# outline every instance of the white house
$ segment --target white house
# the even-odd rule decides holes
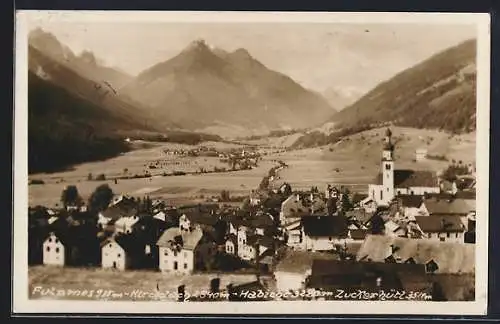
[[[333,250],[334,246],[340,244],[344,244],[348,238],[348,232],[349,232],[347,219],[342,216],[311,216],[302,218],[303,234],[304,236],[302,249],[310,251],[328,251]]]
[[[393,199],[397,195],[403,194],[406,195],[423,195],[429,193],[439,193],[440,189],[437,175],[433,172],[429,171],[403,170],[395,170],[394,163],[394,146],[391,140],[392,132],[387,128],[382,155],[381,171],[373,184],[369,184],[368,189],[368,194],[378,205],[387,206]]]
[[[195,270],[208,259],[213,257],[216,249],[213,243],[202,244],[203,232],[198,225],[188,230],[182,230],[177,227],[173,227],[166,230],[157,242],[159,249],[159,264],[158,266],[161,271],[167,272],[190,273]]]
[[[46,239],[43,244],[43,265],[49,265],[64,266],[66,257],[65,248],[64,244],[60,240],[54,233],[50,233],[50,234]]]
[[[130,267],[130,261],[127,257],[126,251],[125,251],[124,247],[119,244],[115,239],[111,238],[104,241],[101,245],[101,264],[102,268],[111,268],[113,269],[124,270]]]
[[[287,240],[286,245],[294,249],[300,249],[305,248],[304,244],[303,243],[304,237],[303,232],[302,225],[300,221],[299,221],[292,223],[285,227],[284,229],[287,236]]]
[[[464,243],[464,236],[466,229],[460,217],[461,216],[449,215],[445,216],[416,216],[416,223],[422,232],[424,233],[424,237],[430,240],[444,242],[449,242]]]
[[[420,148],[415,151],[415,159],[417,162],[424,161],[426,159],[427,155],[427,149],[423,148]]]
[[[226,240],[225,245],[225,252],[228,254],[237,255],[237,247],[238,249],[237,239],[236,235],[232,234],[229,234]]]

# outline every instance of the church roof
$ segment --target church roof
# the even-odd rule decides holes
[[[401,170],[394,170],[394,187],[397,188],[422,187],[438,187],[438,178],[433,172],[429,171],[402,170]],[[382,173],[379,173],[376,179],[376,184],[382,185]]]

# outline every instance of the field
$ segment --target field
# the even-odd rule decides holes
[[[222,190],[229,190],[231,195],[246,195],[258,186],[260,182],[277,160],[284,160],[290,167],[282,169],[272,185],[277,186],[286,181],[290,183],[293,189],[308,189],[312,186],[317,186],[321,191],[328,184],[345,185],[355,191],[364,192],[379,171],[384,129],[375,129],[350,136],[342,141],[330,146],[280,152],[275,149],[280,144],[291,144],[290,136],[252,142],[260,146],[261,150],[268,153],[255,169],[249,170],[218,173],[195,174],[180,176],[162,176],[163,172],[183,171],[188,172],[197,172],[201,167],[211,171],[215,167],[229,167],[216,157],[182,157],[164,154],[164,149],[188,149],[194,146],[159,143],[142,143],[143,147],[109,160],[78,165],[71,170],[50,174],[31,174],[30,179],[42,179],[45,185],[29,185],[29,205],[41,205],[53,206],[59,202],[61,192],[68,184],[75,184],[84,199],[101,183],[108,183],[115,193],[138,195],[149,195],[153,198],[160,197],[175,203],[203,200],[207,197],[218,196]],[[395,127],[393,131],[396,147],[395,152],[396,168],[441,171],[453,160],[465,163],[475,163],[475,133],[452,137],[444,132]],[[95,177],[103,172],[107,178],[135,174],[142,174],[147,170],[151,172],[152,178],[120,179],[115,185],[114,180],[96,181],[87,181],[89,172]],[[416,148],[426,148],[429,155],[444,156],[447,160],[428,159],[418,162],[414,161]],[[239,146],[235,144],[221,143],[203,143],[204,146],[212,146],[221,151]],[[159,161],[161,166],[157,169],[148,169],[148,165]]]
[[[88,299],[134,300],[133,294],[134,289],[151,295],[156,292],[171,293],[177,293],[178,285],[185,285],[185,292],[192,295],[205,291],[210,291],[210,280],[214,278],[220,278],[220,290],[225,289],[228,284],[238,284],[250,282],[256,280],[256,276],[252,274],[195,274],[187,275],[162,273],[158,271],[124,271],[96,268],[76,268],[44,266],[33,266],[28,269],[29,283],[29,292],[30,298],[37,299]],[[93,296],[82,297],[75,295],[75,291],[94,290]],[[146,296],[140,297],[136,295],[135,300],[154,300],[154,296]],[[105,291],[112,291],[114,295],[106,296],[97,292],[98,290]],[[58,289],[66,292],[65,296],[57,295]],[[165,296],[165,300],[176,300],[171,296]],[[56,292],[56,296],[49,294],[50,289]]]
[[[314,185],[321,189],[328,184],[345,185],[353,190],[362,191],[367,189],[366,184],[371,183],[380,169],[380,162],[385,129],[375,129],[353,135],[333,145],[299,150],[291,150],[277,155],[276,157],[286,162],[290,167],[280,172],[280,179],[275,183],[289,182],[293,188],[302,189],[307,189]],[[392,128],[395,145],[395,167],[399,169],[430,170],[438,172],[447,167],[452,161],[475,164],[475,133],[451,137],[448,133],[431,130],[425,130],[397,127]],[[426,148],[430,156],[444,156],[449,161],[429,159],[417,162],[415,160],[415,149]]]
[[[33,174],[28,178],[44,180],[44,185],[29,185],[29,205],[38,205],[55,206],[59,201],[62,190],[68,185],[72,184],[76,185],[81,196],[86,199],[97,186],[103,183],[108,183],[115,193],[121,193],[141,196],[147,194],[153,197],[162,197],[168,199],[193,200],[208,196],[219,195],[222,190],[229,190],[231,195],[246,195],[258,186],[260,182],[274,163],[266,159],[260,162],[258,166],[251,170],[231,171],[233,172],[195,174],[180,176],[162,176],[163,172],[170,173],[174,171],[195,172],[202,168],[210,171],[217,167],[230,167],[225,163],[221,163],[218,157],[183,157],[165,154],[163,150],[186,149],[194,148],[196,146],[178,145],[163,143],[143,143],[144,148],[140,148],[109,160],[82,164],[76,166],[71,170],[48,174]],[[116,184],[109,178],[127,175],[143,174],[148,170],[153,176],[149,178],[119,179]],[[232,144],[220,143],[204,143],[203,146],[214,146],[219,150],[229,149],[237,146]],[[101,181],[87,180],[89,173],[95,178],[98,174],[104,174],[108,180]],[[148,165],[159,161],[162,165],[156,169],[149,169]]]

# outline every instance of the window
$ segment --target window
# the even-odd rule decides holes
[[[55,251],[57,253],[59,253],[59,248],[56,248]]]
[[[176,270],[178,269],[178,264],[176,260],[173,264],[173,269]]]
[[[447,236],[449,239],[450,237],[450,233],[448,231]]]
[[[460,237],[459,236],[457,232],[456,234],[456,238]]]
[[[332,241],[332,237],[329,237],[329,241]]]
[[[384,199],[383,198],[383,192],[381,189],[380,194],[380,200]]]
[[[187,269],[188,268],[188,264],[186,263],[184,263],[184,269]]]
[[[112,246],[111,242],[109,245],[110,249]]]
[[[59,241],[56,237],[55,242],[56,244],[60,242]]]
[[[119,254],[118,252],[117,257],[120,258],[121,256],[120,252]]]
[[[445,237],[440,237],[440,241],[444,242],[445,241]]]
[[[390,170],[391,169],[391,165],[390,164],[386,164],[385,167],[386,170]]]
[[[46,248],[47,253],[48,252],[50,252],[50,248],[48,245]]]
[[[430,233],[428,233],[428,238],[431,238],[432,236],[432,234]]]
[[[50,238],[47,240],[51,243],[52,242],[52,238]]]
[[[173,253],[175,258],[177,255],[177,251],[173,251],[175,252]]]

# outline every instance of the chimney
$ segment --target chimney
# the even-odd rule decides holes
[[[220,289],[220,278],[213,278],[210,282],[210,292],[213,293],[218,293]]]

